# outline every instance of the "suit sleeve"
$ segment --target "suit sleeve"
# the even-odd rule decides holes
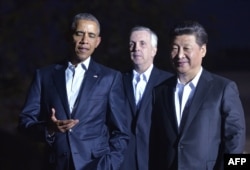
[[[40,112],[41,92],[41,78],[39,72],[39,70],[37,70],[31,84],[24,106],[19,116],[19,125],[18,127],[20,131],[21,132],[35,139],[35,140],[44,141],[45,125],[45,121],[43,121],[39,120],[40,116]]]
[[[245,145],[246,132],[245,131],[245,121],[243,108],[240,100],[239,95],[238,89],[235,83],[234,82],[230,82],[226,87],[223,99],[224,129],[224,137],[225,153],[229,153],[236,154],[243,153]]]

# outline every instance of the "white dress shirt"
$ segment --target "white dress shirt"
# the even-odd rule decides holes
[[[73,66],[71,62],[68,63],[68,67],[65,71],[66,80],[66,84],[67,94],[70,111],[71,113],[74,108],[75,102],[79,93],[80,89],[82,83],[84,78],[85,72],[87,69],[89,65],[90,59],[90,57],[83,62],[75,66],[74,64]]]
[[[136,105],[140,105],[139,104],[143,95],[148,81],[152,70],[153,68],[153,63],[145,72],[140,74],[134,70],[133,71],[133,82],[132,80],[133,86],[134,94]]]
[[[193,80],[186,84],[185,85],[181,83],[179,79],[177,79],[177,83],[175,93],[175,103],[176,115],[178,127],[180,124],[182,115],[185,108],[188,102],[188,106],[189,105],[191,100],[192,100],[193,95],[198,82],[201,74],[202,72],[202,67],[196,76],[195,76]]]

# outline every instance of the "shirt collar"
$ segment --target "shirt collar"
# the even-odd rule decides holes
[[[88,69],[91,57],[88,57],[87,59],[81,62],[82,65],[84,70],[87,70]],[[68,67],[71,68],[73,66],[71,62],[68,62]]]
[[[193,80],[186,84],[187,85],[196,87],[197,85],[203,69],[201,66],[201,68],[197,74],[193,79]],[[177,85],[183,85],[180,81],[178,77],[177,80]]]
[[[151,64],[149,68],[144,72],[140,74],[137,72],[135,72],[137,71],[133,69],[133,75],[134,79],[136,76],[141,76],[139,75],[144,74],[145,78],[146,78],[146,82],[148,82],[149,78],[153,68],[153,64]]]

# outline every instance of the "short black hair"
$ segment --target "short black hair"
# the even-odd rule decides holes
[[[185,35],[194,35],[196,38],[196,43],[200,46],[201,46],[208,43],[208,36],[206,31],[202,25],[196,21],[193,21],[189,20],[187,21],[183,21],[176,24],[173,27],[170,31],[169,36],[170,44],[176,36]]]
[[[88,20],[92,21],[96,23],[98,27],[98,34],[100,34],[100,28],[101,30],[100,25],[100,24],[97,18],[93,15],[89,13],[80,13],[76,15],[75,15],[72,22],[71,27],[71,31],[72,31],[74,32],[76,28],[77,21],[80,20]]]

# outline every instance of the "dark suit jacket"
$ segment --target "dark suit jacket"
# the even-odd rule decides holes
[[[50,148],[50,162],[56,165],[57,170],[67,169],[69,159],[72,159],[76,170],[100,170],[118,170],[123,159],[124,150],[127,146],[128,138],[128,131],[124,106],[125,104],[124,92],[121,73],[101,65],[95,62],[91,59],[88,70],[86,71],[85,76],[77,101],[76,109],[70,114],[67,97],[65,78],[65,71],[67,64],[63,65],[59,64],[54,65],[38,70],[37,71],[31,87],[24,107],[20,115],[20,120],[19,125],[20,129],[41,140],[46,141]],[[79,123],[70,131],[66,133],[56,133],[54,141],[52,141],[46,137],[46,125],[51,116],[51,109],[53,106],[56,111],[56,117],[61,120],[70,119],[79,119]]]
[[[177,78],[175,77],[168,80],[154,90],[154,103],[152,123],[152,127],[150,137],[150,169],[155,170],[175,170],[179,169],[196,170],[203,170],[222,169],[223,159],[223,153],[242,153],[244,149],[245,139],[245,123],[244,114],[237,87],[234,82],[216,75],[212,74],[205,70],[203,70],[195,91],[194,95],[189,108],[185,108],[179,128],[177,127],[177,123],[175,109],[174,94]]]
[[[151,121],[152,101],[152,88],[161,83],[172,75],[172,74],[154,67],[153,68],[145,90],[140,104],[140,108],[137,109],[135,103],[133,88],[132,79],[133,81],[133,74],[132,70],[129,72],[124,74],[123,79],[124,86],[125,88],[126,96],[128,100],[127,106],[128,112],[127,116],[129,124],[130,131],[130,139],[128,149],[126,155],[125,160],[121,169],[124,170],[148,170],[148,153],[149,133]]]

